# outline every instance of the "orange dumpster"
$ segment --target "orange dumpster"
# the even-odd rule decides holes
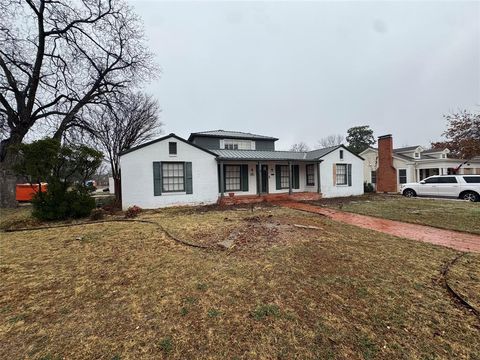
[[[17,184],[16,187],[16,200],[19,201],[31,201],[33,197],[38,191],[39,185],[37,184],[30,184],[26,183],[28,184]],[[41,183],[41,192],[45,192],[47,188],[47,183]]]

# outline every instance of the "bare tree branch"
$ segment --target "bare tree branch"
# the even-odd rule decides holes
[[[112,175],[116,183],[116,189],[120,189],[120,153],[133,147],[149,140],[161,133],[162,124],[159,120],[159,114],[160,110],[158,102],[150,96],[140,93],[132,93],[127,95],[116,97],[108,97],[106,106],[99,106],[85,114],[88,119],[89,131],[91,139],[103,150],[110,164]],[[116,193],[117,200],[119,200],[120,193]]]

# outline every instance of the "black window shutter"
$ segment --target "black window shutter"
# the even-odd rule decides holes
[[[242,164],[240,169],[241,181],[241,191],[248,191],[249,187],[248,167],[248,165],[246,164]]]
[[[301,188],[300,187],[299,174],[299,165],[293,165],[293,181],[292,188],[297,189]]]
[[[352,164],[348,164],[347,167],[348,184],[348,186],[352,186]]]
[[[184,171],[185,177],[185,186],[186,194],[193,194],[193,187],[192,168],[192,162],[185,162],[185,173]]]
[[[281,167],[280,165],[276,165],[275,167],[276,183],[276,189],[279,190],[281,189]]]
[[[153,171],[154,191],[154,196],[160,196],[162,192],[162,177],[161,166],[161,162],[153,162]]]
[[[218,186],[218,191],[220,194],[221,190],[221,183],[220,185],[221,177],[220,173],[221,171],[221,165],[219,164],[217,164]]]

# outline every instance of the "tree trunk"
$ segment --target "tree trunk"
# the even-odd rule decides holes
[[[16,161],[16,156],[12,151],[12,147],[21,143],[27,131],[29,131],[20,126],[11,133],[9,138],[2,140],[0,146],[0,207],[5,208],[10,208],[18,206],[16,199],[16,184],[23,180],[17,175],[13,169],[13,167]]]
[[[121,208],[122,208],[122,202],[121,183],[121,178],[119,177],[114,177],[115,198],[115,205]]]
[[[4,160],[0,162],[0,208],[12,208],[17,206],[16,195],[16,185],[18,181],[18,177],[12,168],[14,163],[14,159],[11,154],[7,154],[4,159]]]

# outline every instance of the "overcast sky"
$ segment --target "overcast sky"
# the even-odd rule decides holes
[[[150,46],[162,70],[160,78],[148,85],[147,90],[157,97],[161,105],[165,133],[173,132],[185,137],[191,132],[218,129],[245,131],[278,137],[277,149],[286,149],[294,142],[304,141],[313,147],[319,139],[330,134],[345,134],[348,127],[369,124],[377,136],[392,132],[395,146],[425,144],[440,138],[445,126],[443,114],[459,109],[480,110],[480,2],[281,2],[165,2],[130,0],[136,11],[143,19]]]

